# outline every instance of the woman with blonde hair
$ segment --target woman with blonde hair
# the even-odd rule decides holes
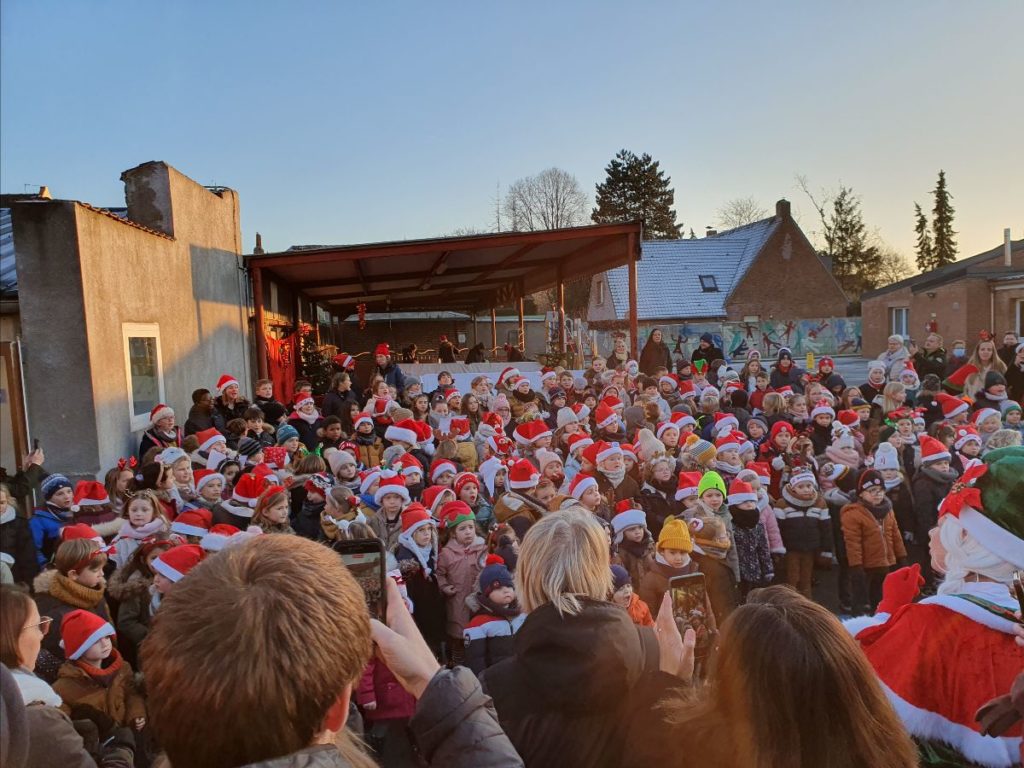
[[[517,597],[528,616],[516,635],[515,655],[483,671],[481,678],[485,691],[492,696],[503,729],[527,765],[575,767],[621,764],[627,717],[643,708],[633,698],[650,689],[650,676],[658,670],[658,648],[652,629],[634,625],[625,610],[608,601],[612,591],[608,535],[593,514],[578,507],[549,514],[533,525],[522,541],[514,577]]]
[[[746,604],[738,607],[722,625],[718,652],[706,687],[671,691],[657,708],[638,714],[629,737],[623,766],[681,766],[689,764],[689,756],[699,755],[698,764],[705,768],[744,766],[751,768],[903,768],[918,764],[914,745],[885,695],[873,671],[851,635],[828,610],[787,587],[775,586],[750,592]],[[679,745],[691,745],[688,758],[683,756]]]

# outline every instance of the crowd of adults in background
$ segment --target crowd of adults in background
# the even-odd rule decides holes
[[[263,379],[249,387],[230,373],[196,392],[182,427],[172,404],[155,404],[135,455],[124,457],[96,478],[73,482],[36,450],[0,494],[0,579],[1,743],[4,765],[332,767],[374,765],[515,766],[1011,766],[1021,763],[1024,636],[1012,579],[1024,566],[1024,427],[1021,417],[1024,347],[1013,334],[950,343],[931,333],[920,347],[896,335],[852,387],[827,355],[803,370],[786,347],[769,360],[756,349],[732,362],[706,333],[688,358],[675,360],[658,329],[635,356],[622,335],[583,371],[542,368],[538,387],[510,361],[495,378],[478,372],[463,392],[444,370],[429,393],[382,342],[359,377],[355,356],[339,352],[326,392],[301,381],[285,394]],[[381,548],[386,573],[342,565],[338,551],[353,541]],[[463,353],[442,337],[439,358]],[[32,492],[41,502],[31,512],[17,503]]]

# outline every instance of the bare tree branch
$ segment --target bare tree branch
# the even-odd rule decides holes
[[[764,219],[769,215],[767,209],[761,206],[754,197],[729,199],[717,212],[717,225],[722,229],[732,229]]]
[[[505,224],[513,231],[525,231],[571,227],[585,223],[587,219],[588,198],[578,180],[572,175],[562,169],[550,168],[534,176],[519,179],[509,186],[504,203]]]

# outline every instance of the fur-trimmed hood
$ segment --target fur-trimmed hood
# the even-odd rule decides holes
[[[33,581],[33,590],[35,594],[48,594],[51,585],[57,573],[56,569],[48,568],[38,574]]]
[[[145,577],[138,571],[132,573],[126,581],[122,576],[123,572],[119,568],[111,577],[107,584],[106,593],[114,599],[120,602],[125,602],[139,597],[148,593],[152,580]]]

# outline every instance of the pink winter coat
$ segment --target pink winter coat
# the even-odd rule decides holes
[[[438,585],[447,602],[447,636],[455,638],[462,638],[465,626],[471,620],[471,612],[466,604],[466,598],[475,593],[478,588],[478,580],[487,552],[486,544],[480,536],[468,547],[461,547],[453,537],[441,550],[438,556],[436,572]]]
[[[412,695],[405,691],[387,666],[372,656],[363,673],[355,694],[356,703],[362,710],[364,719],[368,721],[402,719],[410,719],[415,712],[416,700]],[[364,708],[369,703],[376,703],[376,708],[370,711]]]
[[[767,495],[762,492],[759,496],[758,504],[760,521],[764,527],[771,554],[785,554],[786,550],[779,530],[778,523],[774,513],[774,510]]]

